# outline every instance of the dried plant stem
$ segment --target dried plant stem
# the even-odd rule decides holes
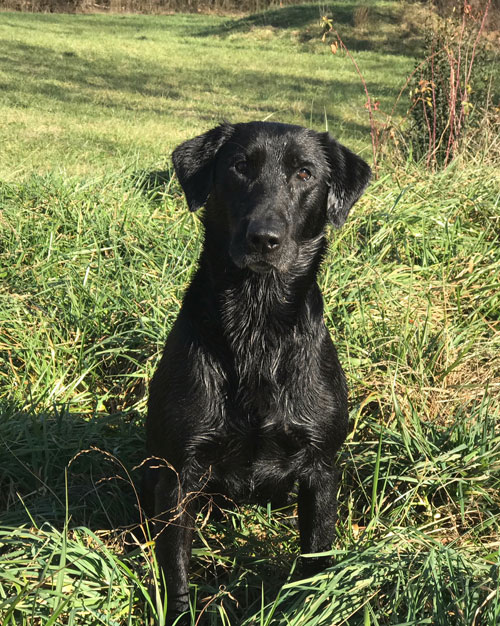
[[[379,135],[375,119],[373,113],[373,107],[367,84],[365,79],[356,60],[342,40],[337,30],[331,27],[331,30],[335,35],[341,48],[343,49],[350,60],[353,64],[362,83],[367,100],[367,107],[369,114],[373,164],[373,170],[376,177],[378,172]]]

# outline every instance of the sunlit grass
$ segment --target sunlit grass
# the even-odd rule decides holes
[[[368,150],[369,134],[364,92],[350,60],[340,54],[332,56],[329,46],[321,43],[320,15],[327,10],[336,17],[336,23],[354,50],[358,49],[358,60],[373,94],[389,111],[413,63],[402,36],[397,3],[386,3],[373,17],[370,36],[352,27],[353,2],[341,2],[332,7],[317,5],[293,6],[257,15],[253,18],[186,15],[65,15],[1,13],[0,25],[0,83],[0,144],[0,176],[13,180],[32,170],[52,170],[87,175],[119,166],[124,159],[153,162],[167,155],[180,141],[225,119],[240,121],[271,119],[308,125],[323,131],[326,124],[344,141],[359,150]],[[375,34],[385,32],[391,43],[381,52]],[[386,70],[389,57],[391,72]]]
[[[298,545],[291,509],[270,517],[265,510],[244,510],[199,531],[192,570],[193,591],[212,623],[248,624],[357,623],[466,624],[495,624],[500,608],[497,590],[500,499],[500,379],[499,278],[496,175],[492,170],[451,170],[436,177],[409,167],[400,186],[401,172],[387,174],[372,185],[343,230],[332,234],[332,244],[321,275],[328,322],[350,381],[352,430],[340,457],[343,475],[334,567],[328,574],[299,583],[294,568]],[[87,183],[51,175],[2,186],[1,327],[2,450],[4,526],[0,602],[6,624],[28,624],[33,613],[46,624],[56,613],[65,624],[138,624],[158,606],[147,590],[154,566],[137,511],[138,466],[142,457],[145,390],[195,264],[201,235],[198,218],[188,213],[176,182],[156,183],[143,174],[126,169]],[[136,548],[124,556],[122,532],[129,526],[135,531]]]
[[[168,152],[175,144],[225,117],[235,120],[271,118],[325,128],[325,113],[331,130],[347,144],[370,155],[363,91],[348,60],[326,51],[316,35],[317,6],[305,11],[232,19],[213,16],[65,16],[1,14],[0,33],[9,43],[2,52],[0,203],[0,618],[4,626],[75,625],[141,626],[165,604],[152,584],[157,576],[150,529],[138,513],[137,499],[144,448],[144,421],[147,386],[197,260],[202,234],[198,216],[190,214],[169,168]],[[244,625],[382,625],[496,626],[500,621],[500,246],[498,173],[477,156],[433,175],[414,165],[384,165],[342,230],[329,233],[331,244],[320,275],[327,321],[349,380],[351,431],[341,453],[340,509],[331,569],[315,578],[301,581],[297,570],[298,540],[293,507],[272,514],[265,508],[246,508],[198,526],[191,568],[193,623]],[[339,1],[334,10],[376,95],[390,102],[412,63],[397,36],[383,49],[374,47],[381,32],[395,33],[403,22],[395,21],[400,3],[371,3],[372,17],[381,29],[353,26],[353,4]]]

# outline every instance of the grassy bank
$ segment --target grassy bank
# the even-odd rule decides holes
[[[201,233],[198,218],[188,213],[176,180],[170,177],[167,154],[176,143],[224,117],[237,120],[272,118],[324,128],[324,106],[333,133],[369,156],[367,123],[362,90],[347,60],[325,51],[314,35],[314,13],[288,13],[287,28],[275,24],[279,12],[245,19],[199,16],[43,16],[0,14],[0,33],[12,44],[2,49],[0,105],[3,118],[0,191],[0,622],[6,626],[40,624],[140,626],[160,607],[147,589],[155,570],[147,526],[139,518],[136,505],[142,455],[146,388],[199,253]],[[500,240],[498,173],[478,159],[432,175],[412,164],[396,168],[387,163],[341,231],[331,233],[331,245],[321,273],[327,320],[349,380],[352,430],[341,453],[341,502],[332,569],[312,579],[299,580],[294,568],[299,544],[292,510],[243,509],[216,523],[199,524],[192,566],[193,623],[244,625],[384,625],[495,626],[500,620]],[[391,100],[413,60],[396,39],[389,46],[377,46],[383,30],[392,31],[399,3],[372,4],[382,29],[355,33],[352,3],[338,3],[338,16],[377,97]]]

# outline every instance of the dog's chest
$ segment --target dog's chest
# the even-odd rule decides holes
[[[201,465],[212,469],[216,486],[222,483],[225,492],[250,495],[261,491],[280,478],[297,476],[311,466],[311,460],[321,443],[317,438],[326,416],[331,414],[332,390],[325,382],[321,369],[321,341],[323,330],[322,321],[314,323],[296,322],[288,309],[286,293],[270,299],[269,292],[248,294],[240,290],[237,295],[242,298],[237,301],[234,293],[227,301],[223,309],[223,335],[227,348],[217,353],[206,353],[205,362],[210,361],[210,378],[204,377],[206,397],[210,399],[211,416],[201,437],[195,455]]]
[[[309,465],[308,461],[315,448],[313,425],[318,424],[317,407],[312,394],[303,393],[305,374],[288,362],[286,369],[289,378],[280,375],[280,368],[269,369],[270,363],[262,362],[257,375],[248,377],[242,375],[239,386],[229,386],[223,394],[224,402],[216,408],[222,412],[212,420],[213,428],[206,435],[197,456],[203,458],[203,465],[210,466],[219,483],[234,482],[245,495],[261,491],[265,485],[272,484],[278,476],[282,478],[297,473]],[[235,492],[234,486],[228,485],[226,491]]]
[[[205,460],[211,469],[212,487],[228,495],[238,501],[265,501],[269,494],[274,494],[279,484],[297,479],[301,473],[310,465],[307,461],[310,440],[304,430],[272,416],[263,417],[255,415],[234,419],[222,429],[214,434],[211,444],[206,451],[208,455]]]

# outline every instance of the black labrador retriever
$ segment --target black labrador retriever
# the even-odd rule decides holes
[[[328,221],[339,228],[370,180],[370,166],[327,133],[318,133],[298,126],[276,123],[253,122],[232,125],[225,123],[178,146],[173,154],[174,167],[191,211],[206,207],[203,216],[205,238],[198,269],[184,297],[181,311],[168,338],[162,358],[151,383],[147,421],[147,450],[150,457],[145,476],[145,507],[156,520],[156,554],[166,582],[170,621],[188,608],[188,570],[195,517],[201,505],[218,494],[239,502],[277,502],[298,483],[298,514],[302,553],[316,553],[331,550],[336,512],[336,487],[335,454],[347,436],[347,385],[334,347],[323,320],[323,303],[316,276],[326,248],[325,228]],[[317,557],[304,560],[311,571],[327,566],[329,558]]]

